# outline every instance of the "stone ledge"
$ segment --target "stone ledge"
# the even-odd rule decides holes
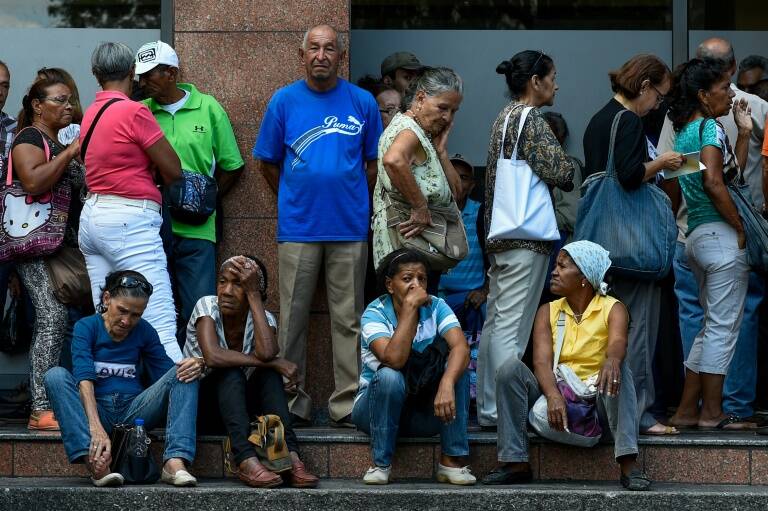
[[[333,509],[337,511],[379,511],[383,509],[417,509],[421,510],[478,509],[489,511],[516,509],[603,511],[632,509],[636,511],[679,511],[685,509],[720,511],[737,509],[741,511],[763,510],[768,507],[768,488],[729,486],[703,486],[656,484],[650,492],[624,492],[615,484],[535,484],[510,487],[456,487],[434,484],[393,484],[386,487],[369,487],[357,482],[343,481],[323,481],[319,488],[311,490],[288,489],[258,490],[247,488],[234,481],[201,481],[200,487],[179,489],[161,485],[124,487],[118,490],[93,488],[85,479],[18,479],[0,479],[0,509],[70,509],[102,511],[106,506],[115,510],[164,509],[170,511],[196,509],[244,509],[253,505],[264,506],[273,511],[304,509]]]

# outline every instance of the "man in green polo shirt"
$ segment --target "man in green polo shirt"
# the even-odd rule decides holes
[[[228,116],[220,104],[211,96],[200,92],[191,84],[179,83],[179,59],[172,47],[160,41],[154,41],[141,46],[136,55],[136,76],[148,97],[144,102],[152,112],[167,138],[180,158],[182,169],[216,177],[220,198],[231,189],[241,174],[244,164]],[[214,212],[203,225],[191,225],[172,220],[173,247],[169,262],[181,309],[179,340],[183,346],[186,324],[199,298],[216,294],[216,269],[215,264],[216,220]]]

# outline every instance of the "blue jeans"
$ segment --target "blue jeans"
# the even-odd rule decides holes
[[[352,422],[362,431],[371,436],[373,465],[380,467],[390,467],[398,435],[416,437],[430,437],[439,433],[441,438],[442,454],[449,456],[466,456],[469,452],[467,429],[469,400],[469,375],[465,372],[455,384],[456,419],[446,424],[435,416],[431,399],[427,405],[412,406],[406,401],[407,393],[404,375],[399,371],[386,367],[381,367],[374,375],[369,385],[361,390],[352,410]]]
[[[147,431],[163,425],[167,427],[163,459],[180,458],[190,463],[194,460],[196,445],[196,419],[199,382],[183,383],[176,378],[175,365],[151,386],[138,395],[116,393],[96,397],[97,409],[102,427],[110,435],[113,425],[122,423],[131,424],[137,418],[143,418]],[[61,367],[54,367],[45,374],[44,381],[55,415],[60,425],[63,443],[70,463],[75,463],[88,454],[91,438],[88,421],[79,394],[78,384],[70,372]]]
[[[215,244],[208,240],[185,238],[173,236],[173,255],[170,263],[175,286],[177,291],[180,311],[178,340],[182,348],[186,340],[186,332],[187,324],[197,302],[202,296],[216,295],[216,257]]]
[[[725,380],[722,406],[725,413],[747,418],[753,415],[753,404],[756,396],[757,362],[758,312],[765,293],[765,282],[755,272],[750,272],[742,322],[734,354]],[[675,277],[675,293],[678,301],[679,315],[679,322],[684,358],[687,359],[696,336],[699,332],[703,323],[703,310],[698,299],[698,287],[692,271],[688,265],[684,244],[678,241],[673,265]]]

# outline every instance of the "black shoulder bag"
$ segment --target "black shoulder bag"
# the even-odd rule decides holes
[[[130,448],[132,437],[135,433],[135,426],[128,424],[119,424],[114,426],[111,435],[112,451],[112,462],[110,466],[110,471],[120,473],[124,478],[126,484],[153,484],[160,478],[160,471],[148,447],[146,455],[141,457],[132,452]]]

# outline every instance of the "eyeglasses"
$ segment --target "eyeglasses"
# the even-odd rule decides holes
[[[654,90],[657,93],[656,104],[659,105],[664,101],[666,97],[658,90],[658,88],[649,82],[650,85]]]
[[[153,289],[152,284],[144,280],[137,278],[133,276],[122,276],[111,288],[111,290],[121,287],[130,289],[135,288],[140,288],[147,296],[151,296]]]
[[[60,96],[56,97],[45,97],[44,100],[52,101],[53,102],[57,104],[62,105],[68,104],[72,106],[75,104],[72,98],[72,96]]]

